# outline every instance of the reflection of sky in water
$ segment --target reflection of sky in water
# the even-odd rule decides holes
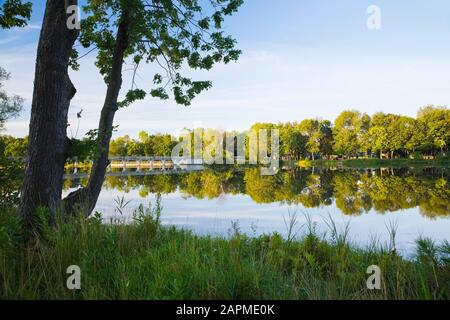
[[[394,222],[398,224],[397,241],[397,247],[400,252],[406,253],[415,247],[414,242],[419,236],[428,237],[440,241],[446,239],[450,241],[450,217],[440,217],[433,219],[420,215],[418,208],[388,212],[384,214],[377,213],[373,210],[359,216],[353,216],[343,215],[334,204],[328,207],[306,208],[300,205],[296,206],[291,206],[278,203],[264,204],[256,204],[248,195],[224,195],[218,199],[206,200],[200,200],[192,197],[188,198],[179,192],[162,196],[163,211],[161,217],[163,224],[189,229],[199,234],[204,234],[228,236],[233,222],[237,221],[241,231],[249,235],[277,232],[286,235],[287,231],[285,220],[289,220],[289,213],[297,211],[298,229],[307,222],[304,213],[309,214],[313,221],[317,222],[317,231],[321,233],[329,230],[324,220],[330,215],[342,231],[348,221],[350,224],[350,239],[355,243],[362,245],[368,245],[375,236],[384,245],[389,244],[389,235],[386,226]],[[126,201],[131,201],[124,211],[126,217],[130,217],[132,213],[140,204],[147,205],[155,202],[155,195],[150,195],[146,198],[141,198],[136,190],[132,190],[128,193],[111,190],[102,190],[96,209],[101,212],[107,221],[114,216],[115,200],[118,196],[124,196]],[[306,225],[298,232],[299,236],[306,231]]]

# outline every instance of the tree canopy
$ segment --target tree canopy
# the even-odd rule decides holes
[[[418,151],[434,155],[439,151],[443,154],[448,148],[450,141],[450,110],[445,107],[437,107],[430,105],[420,109],[416,118],[381,112],[375,114],[371,117],[356,111],[343,111],[336,120],[333,128],[334,136],[334,152],[339,155],[356,156],[366,153],[366,154],[377,153],[382,157],[389,157],[391,158],[395,156],[404,157]]]
[[[137,88],[134,78],[124,100],[119,103],[119,107],[124,107],[137,100],[142,99],[147,95],[164,99],[169,99],[170,95],[167,88],[171,88],[173,97],[178,104],[189,105],[199,93],[211,87],[211,81],[195,81],[181,73],[187,68],[210,70],[215,63],[222,62],[226,63],[237,60],[241,51],[235,48],[236,41],[232,37],[225,35],[222,26],[225,16],[233,15],[237,10],[244,0],[210,0],[206,1],[190,0],[169,1],[165,0],[152,1],[132,0],[113,0],[105,1],[89,0],[84,9],[88,16],[82,23],[80,42],[86,48],[94,47],[98,51],[96,64],[107,83],[111,80],[112,63],[117,30],[121,23],[126,24],[127,34],[127,40],[124,58],[129,59],[136,73],[140,65],[146,63],[154,64],[161,69],[150,77],[153,85],[148,88]],[[78,53],[74,52],[74,59],[78,58]],[[74,63],[75,69],[78,64]]]
[[[32,6],[32,2],[23,2],[20,0],[5,0],[1,6],[0,4],[0,28],[9,29],[15,27],[22,27],[26,26],[31,16]]]
[[[377,155],[383,157],[412,157],[414,153],[431,154],[443,153],[449,149],[450,143],[450,110],[444,107],[427,106],[419,110],[417,118],[379,112],[371,116],[355,111],[343,111],[336,119],[333,126],[330,120],[312,119],[306,119],[300,122],[291,122],[274,124],[270,123],[255,123],[248,131],[240,132],[233,132],[234,135],[247,135],[246,146],[246,155],[249,156],[248,132],[266,130],[269,134],[272,129],[279,129],[280,139],[280,155],[291,159],[312,158],[327,158],[332,155],[353,157]],[[174,145],[174,141],[178,138],[160,134],[150,136],[144,131],[139,134],[139,139],[135,140],[127,136],[118,138],[112,141],[110,155],[117,156],[165,156],[170,155],[170,150]],[[158,149],[152,146],[156,144],[164,147]],[[204,142],[204,147],[208,142]]]

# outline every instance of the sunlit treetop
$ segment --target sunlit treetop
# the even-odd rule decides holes
[[[237,60],[242,52],[235,48],[236,40],[224,33],[222,24],[225,17],[234,14],[242,4],[244,0],[100,0],[89,0],[87,5],[83,8],[87,16],[82,22],[80,41],[85,48],[94,48],[98,51],[96,64],[107,83],[109,82],[116,36],[119,25],[126,28],[128,40],[125,57],[133,61],[135,73],[141,63],[150,63],[159,67],[160,71],[152,75],[149,88],[137,88],[133,79],[132,87],[128,92],[125,100],[119,103],[119,107],[124,107],[137,100],[142,99],[148,94],[163,99],[169,99],[170,91],[177,103],[183,105],[189,105],[198,94],[211,87],[211,81],[195,81],[181,73],[184,68],[209,70],[217,63],[227,63]],[[79,56],[75,52],[74,59]]]

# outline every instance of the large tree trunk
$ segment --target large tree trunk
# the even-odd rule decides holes
[[[97,157],[94,161],[93,166],[87,186],[76,191],[68,195],[64,202],[66,212],[73,214],[83,214],[87,217],[91,214],[94,209],[100,193],[105,177],[107,168],[109,164],[109,146],[113,129],[114,116],[118,108],[118,98],[122,83],[122,70],[124,55],[128,45],[128,41],[129,37],[128,32],[129,20],[126,12],[123,12],[119,26],[113,56],[111,73],[109,79],[106,97],[104,103],[101,114],[98,130]]]
[[[70,103],[76,91],[68,75],[68,66],[71,52],[75,41],[79,34],[79,30],[68,30],[67,25],[67,19],[66,6],[78,4],[76,0],[47,0],[46,8],[38,46],[35,73],[34,87],[29,134],[28,154],[21,198],[20,211],[24,218],[25,222],[31,228],[33,224],[33,215],[37,206],[44,206],[55,212],[61,200],[64,169],[67,147],[67,116]]]

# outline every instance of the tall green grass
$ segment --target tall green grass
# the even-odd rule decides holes
[[[390,248],[374,244],[366,248],[358,248],[349,243],[346,234],[339,233],[333,221],[329,221],[331,241],[318,236],[311,218],[304,228],[304,235],[299,239],[294,234],[299,227],[294,219],[286,223],[291,232],[287,240],[277,234],[251,238],[243,234],[236,228],[229,238],[197,236],[190,232],[160,225],[161,208],[158,202],[154,208],[138,207],[131,222],[117,220],[104,223],[99,214],[87,220],[80,218],[59,218],[54,228],[47,227],[45,211],[41,213],[43,223],[38,236],[26,241],[20,220],[14,210],[0,211],[0,298],[5,299],[448,299],[450,295],[450,246],[448,242],[438,245],[427,239],[418,240],[416,257],[412,260],[406,260],[399,256]],[[81,269],[82,290],[72,291],[66,288],[66,268],[71,265],[78,265]],[[367,268],[371,265],[378,265],[382,271],[382,289],[371,291],[366,288]]]

